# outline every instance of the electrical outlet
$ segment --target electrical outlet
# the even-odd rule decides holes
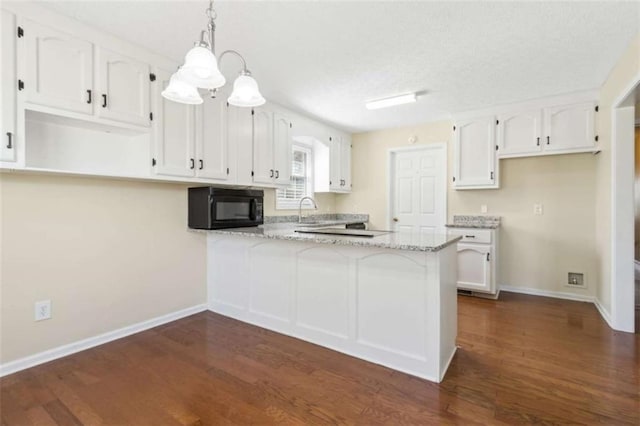
[[[39,321],[49,319],[51,318],[51,300],[46,300],[44,301],[40,301],[35,303],[35,321]]]
[[[574,287],[585,287],[584,274],[582,273],[569,272],[568,274],[568,278],[567,285]]]
[[[534,204],[534,215],[543,215],[543,204],[539,203],[541,204]]]
[[[481,205],[480,207],[481,213],[487,213],[488,210],[487,205]]]

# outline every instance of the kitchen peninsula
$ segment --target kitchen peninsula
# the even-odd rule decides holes
[[[258,227],[207,231],[208,291],[209,310],[323,346],[435,382],[441,381],[454,354],[457,329],[456,272],[456,243],[461,237],[441,235],[429,236],[410,233],[382,232],[372,237],[362,237],[300,233],[300,226],[293,224],[270,224]]]

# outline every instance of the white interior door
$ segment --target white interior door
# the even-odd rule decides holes
[[[446,145],[439,145],[412,150],[401,150],[391,152],[391,226],[393,230],[417,233],[424,235],[431,235],[444,232],[444,227],[446,219]]]

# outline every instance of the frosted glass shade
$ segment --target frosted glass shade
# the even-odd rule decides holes
[[[250,75],[242,74],[234,81],[233,91],[228,99],[229,104],[240,107],[253,107],[263,105],[266,101],[259,91],[257,83]]]
[[[167,99],[175,102],[194,105],[203,103],[203,100],[199,94],[197,88],[183,81],[177,72],[171,76],[169,85],[162,91],[161,95]]]
[[[218,69],[216,58],[210,49],[200,46],[195,46],[185,55],[185,64],[179,69],[180,76],[184,81],[198,88],[211,89],[215,89],[223,86],[226,82],[225,78]]]

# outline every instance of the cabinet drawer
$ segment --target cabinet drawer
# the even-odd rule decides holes
[[[482,243],[491,244],[492,240],[491,236],[492,234],[491,230],[487,230],[466,228],[450,228],[448,231],[449,235],[462,236],[463,238],[458,242],[471,243]]]

